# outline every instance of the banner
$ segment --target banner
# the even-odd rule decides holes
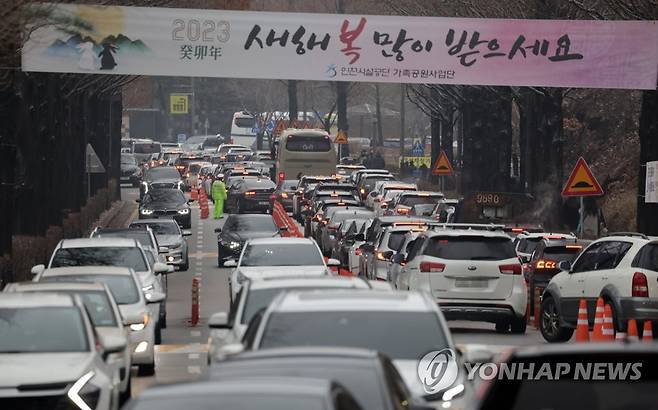
[[[656,21],[577,21],[480,19],[390,16],[248,12],[163,8],[40,4],[41,10],[32,14],[44,20],[30,22],[32,33],[23,48],[22,65],[24,71],[105,74],[120,74],[340,81],[603,88],[655,89],[658,75],[658,26]]]
[[[645,203],[658,203],[658,161],[650,161],[646,163],[646,174]]]

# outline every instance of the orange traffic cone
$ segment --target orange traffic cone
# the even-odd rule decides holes
[[[643,333],[642,340],[644,342],[653,342],[653,338],[652,325],[651,321],[647,320],[644,323]]]
[[[192,200],[196,200],[199,198],[197,188],[194,184],[191,188],[191,195],[190,195]]]
[[[635,319],[630,319],[628,322],[627,328],[628,336],[628,341],[635,342],[639,341],[639,336],[638,332],[637,323]]]
[[[603,299],[599,297],[596,304],[595,318],[593,332],[592,337],[592,341],[600,341],[604,340],[602,331],[603,325],[604,308],[604,304]]]
[[[577,324],[576,333],[576,342],[589,342],[588,314],[587,311],[587,304],[585,299],[581,299],[578,312]]]
[[[613,341],[615,338],[615,332],[613,322],[612,310],[610,305],[606,304],[604,309],[603,330],[602,328],[603,341]]]

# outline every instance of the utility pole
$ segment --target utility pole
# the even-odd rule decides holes
[[[406,88],[406,84],[400,84],[400,139],[400,155],[401,161],[404,161],[405,147],[405,136],[406,132],[405,125],[405,117],[406,113],[405,110]]]
[[[343,81],[338,81],[336,84],[337,108],[338,124],[337,122],[338,132],[343,131],[349,136],[348,129],[349,131],[349,126],[347,116],[347,107],[348,83]],[[341,158],[349,156],[349,144],[341,144],[339,147],[339,158]],[[342,0],[336,0],[337,14],[344,14],[344,6]]]

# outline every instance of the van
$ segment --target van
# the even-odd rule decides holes
[[[151,139],[136,139],[132,141],[132,152],[137,160],[138,164],[144,163],[150,160],[153,156],[153,154],[158,154],[162,151],[161,147],[160,142],[149,140]]]
[[[324,175],[328,176],[337,173],[335,168],[337,163],[336,154],[333,143],[329,135],[326,131],[318,129],[288,129],[283,131],[279,139],[276,168],[277,168],[277,181],[281,182],[287,179],[298,179],[298,175]]]
[[[231,125],[231,143],[243,145],[250,148],[256,141],[256,134],[255,130],[256,126],[256,119],[251,113],[244,111],[234,113]]]

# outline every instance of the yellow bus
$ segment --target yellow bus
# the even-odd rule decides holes
[[[333,142],[326,131],[318,129],[287,129],[282,132],[279,139],[276,165],[277,171],[277,181],[297,179],[302,175],[332,175],[336,173],[337,160]]]

